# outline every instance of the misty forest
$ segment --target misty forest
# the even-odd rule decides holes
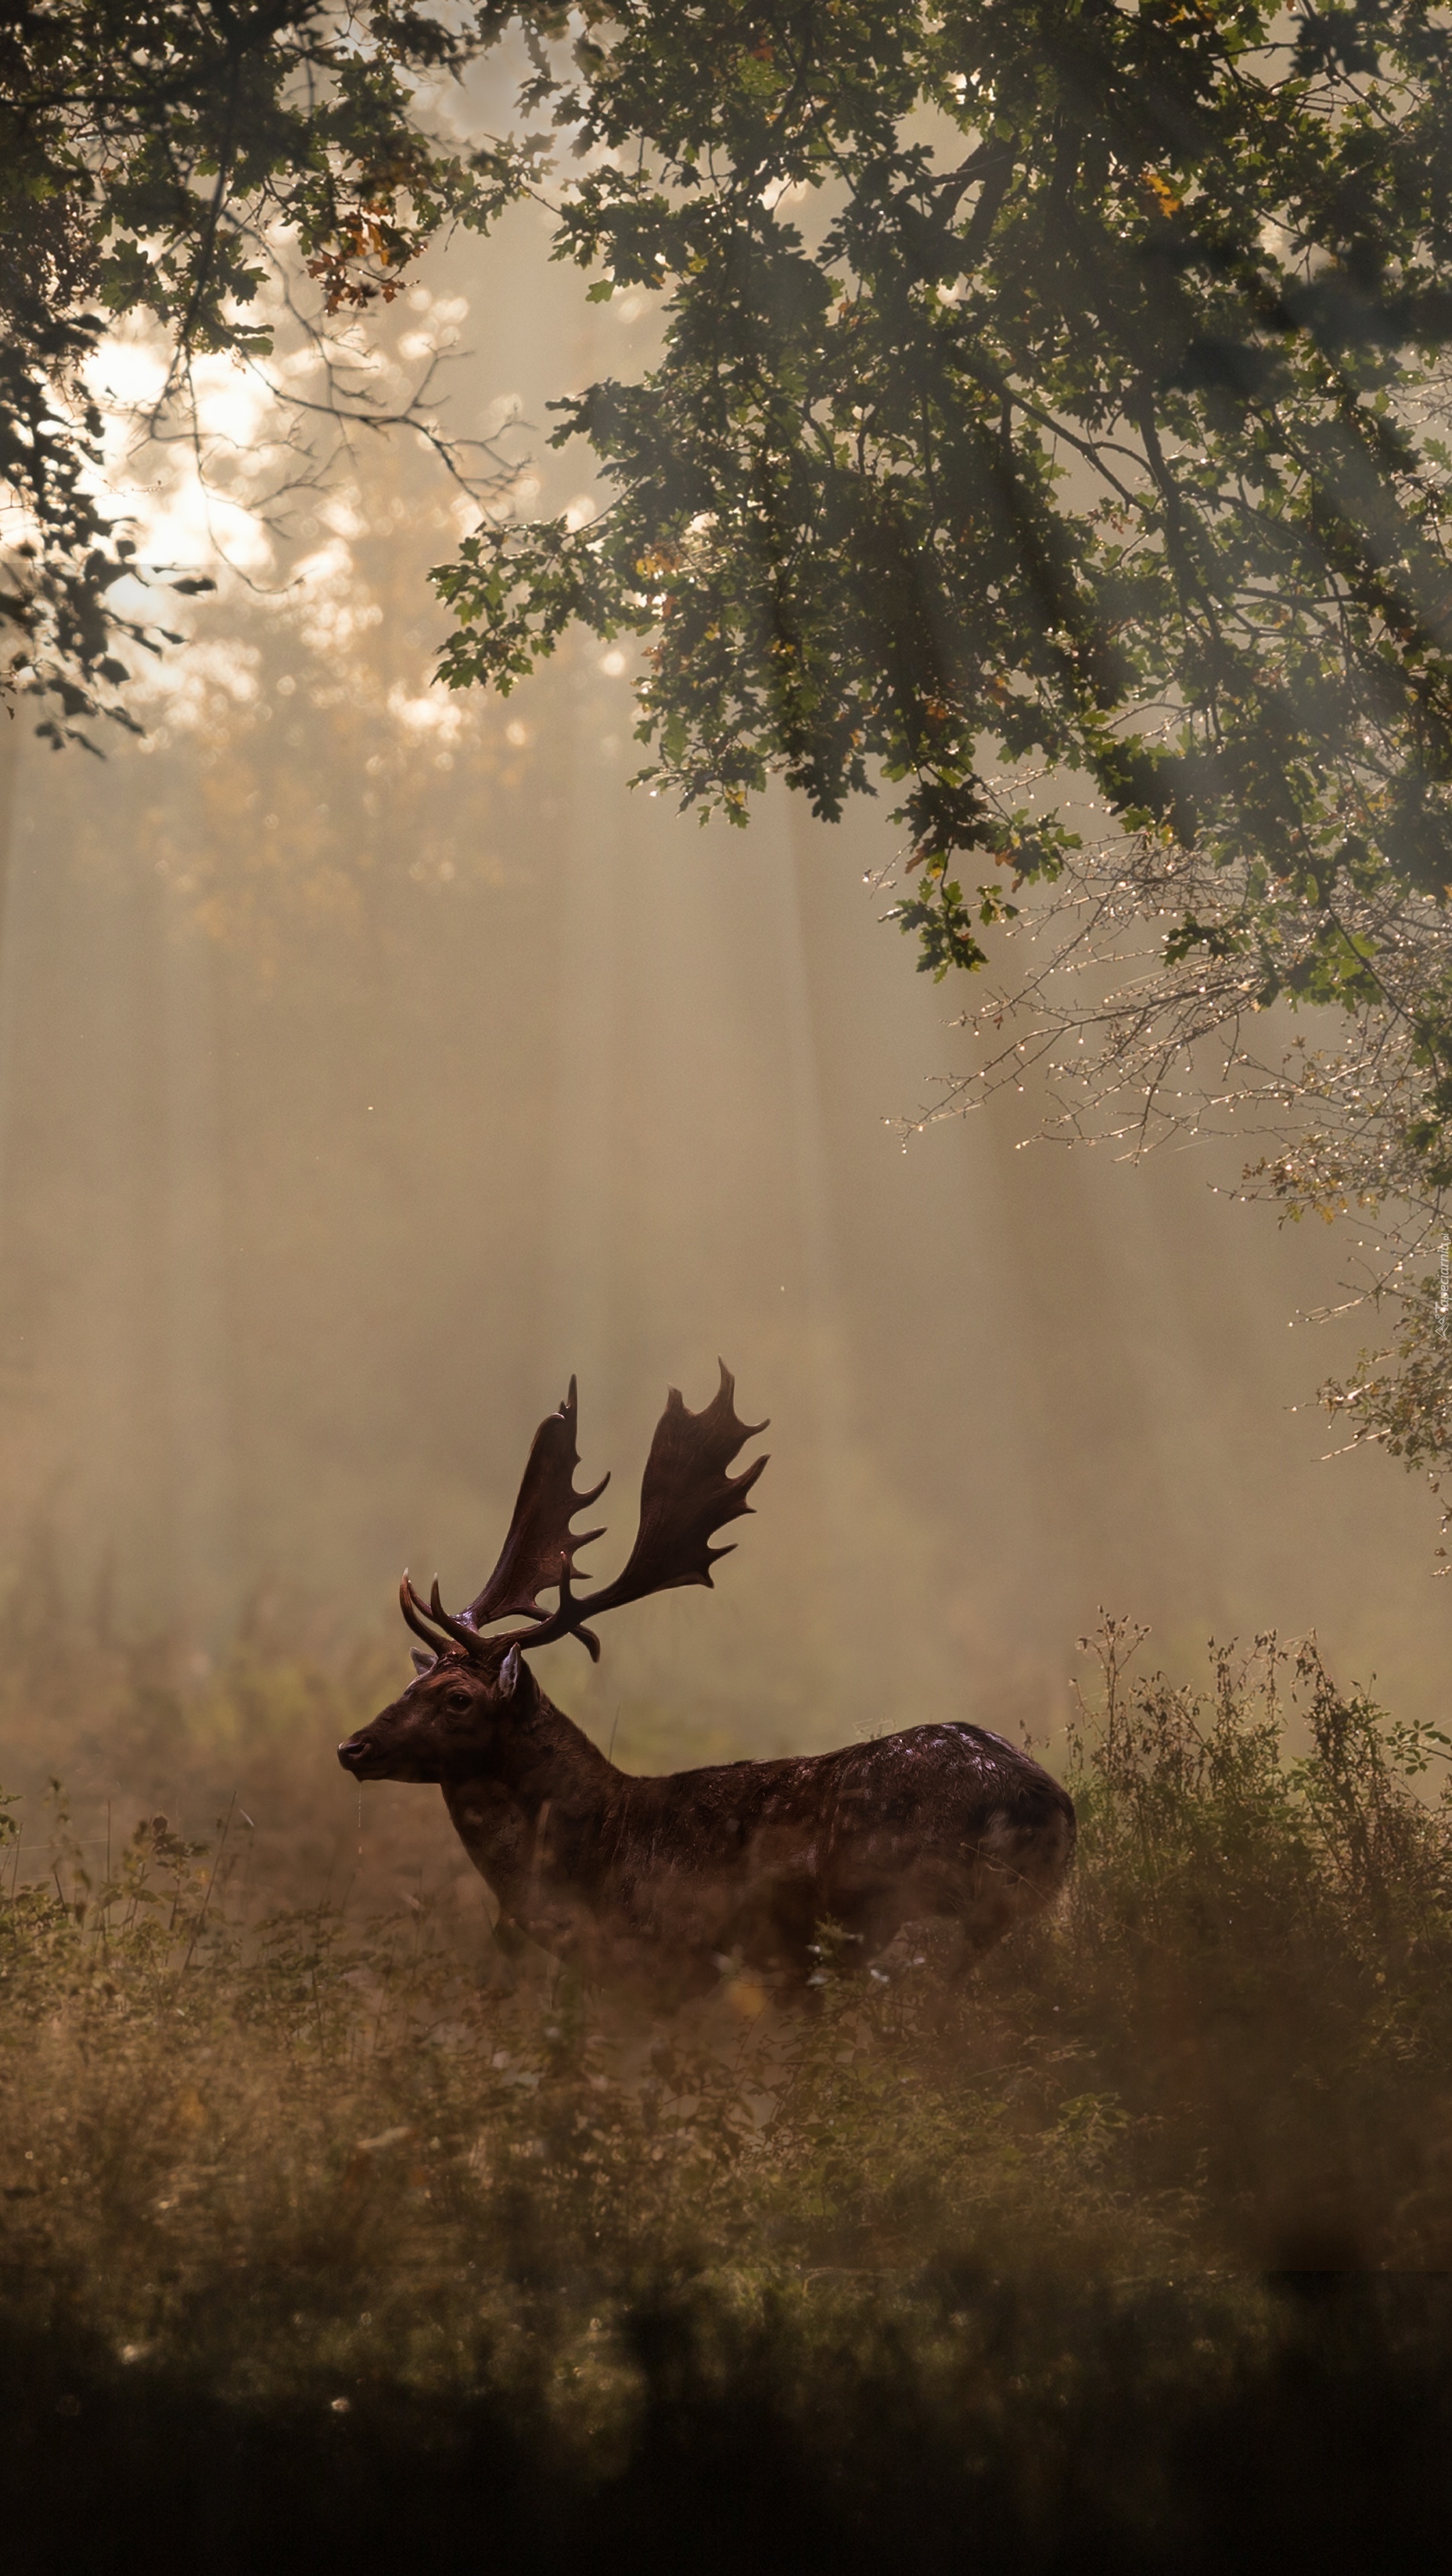
[[[1452,2489],[1452,395],[1452,12],[1420,0],[536,0],[42,0],[0,10],[0,2544],[14,2576],[337,2566],[943,2575],[1435,2564]]]

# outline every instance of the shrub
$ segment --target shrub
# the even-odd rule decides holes
[[[1395,2277],[1448,2268],[1452,2234],[1452,1805],[1423,1795],[1447,1740],[1337,1692],[1311,1647],[1214,1651],[1206,1690],[1132,1674],[1137,1633],[1111,1621],[1099,1639],[1104,1688],[1079,1714],[1069,1752],[1081,1857],[1059,1910],[960,1978],[932,1934],[867,1971],[827,1925],[810,2007],[782,2012],[738,1972],[703,2006],[649,2025],[533,1960],[468,1952],[446,1906],[417,1898],[380,1914],[261,1888],[235,1810],[202,1835],[150,1814],[93,1867],[56,1789],[41,1820],[0,1807],[0,2350],[13,2426],[5,2525],[17,2568],[39,2562],[74,2484],[72,2422],[87,2424],[88,2492],[172,2479],[179,2437],[192,2465],[172,2493],[178,2558],[260,2567],[265,2494],[363,2565],[394,2563],[403,2493],[443,2547],[486,2470],[519,2567],[631,2545],[666,2566],[692,2497],[709,2492],[716,2540],[693,2534],[693,2562],[876,2565],[911,2510],[925,2568],[951,2564],[971,2514],[985,2565],[1047,2566],[1094,2529],[1132,2563],[1210,2564],[1221,2435],[1324,2521],[1315,2427],[1343,2427],[1331,2485],[1361,2476],[1371,2424],[1402,2458],[1419,2427],[1398,2510],[1443,2513],[1449,2301]],[[89,2566],[126,2566],[122,2523]],[[1361,2510],[1342,2499],[1326,2551]],[[207,2497],[231,2497],[225,2544]]]

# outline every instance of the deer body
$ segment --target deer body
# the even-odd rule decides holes
[[[725,1369],[719,1398],[700,1416],[687,1415],[674,1392],[647,1469],[640,1536],[624,1576],[579,1604],[572,1597],[569,1516],[586,1499],[574,1496],[574,1395],[540,1430],[500,1566],[464,1619],[450,1619],[434,1594],[427,1612],[405,1580],[404,1613],[432,1650],[404,1694],[338,1750],[354,1776],[437,1782],[464,1846],[510,1923],[593,1982],[642,1984],[677,1997],[710,1986],[728,1957],[799,1978],[808,1973],[817,1926],[833,1922],[870,1958],[906,1923],[936,1917],[958,1922],[970,1950],[983,1949],[1054,1895],[1073,1856],[1074,1810],[1065,1790],[1023,1752],[969,1723],[932,1724],[828,1753],[635,1778],[618,1771],[540,1689],[520,1650],[566,1632],[585,1635],[583,1616],[672,1583],[710,1580],[709,1532],[741,1511],[761,1463],[733,1480],[721,1472],[744,1438]],[[489,1617],[529,1615],[539,1624],[501,1638],[480,1634]],[[546,1618],[535,1599],[546,1580],[560,1591],[560,1607]]]
[[[492,1779],[446,1784],[445,1804],[470,1858],[500,1903],[501,1917],[596,1983],[646,1983],[688,1994],[715,1983],[723,1957],[797,1978],[808,1973],[817,1928],[829,1920],[874,1956],[906,1922],[946,1917],[960,1924],[972,1951],[985,1948],[1052,1896],[1069,1862],[1074,1832],[1071,1802],[1046,1773],[1014,1749],[969,1726],[927,1726],[827,1755],[731,1764],[657,1777],[597,1776],[600,1756],[570,1727],[593,1761],[587,1766],[561,1745],[553,1797],[521,1796]],[[570,1725],[546,1702],[554,1727]]]

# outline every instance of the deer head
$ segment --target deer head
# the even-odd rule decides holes
[[[422,1645],[415,1651],[416,1679],[396,1702],[338,1748],[340,1763],[358,1778],[441,1783],[488,1765],[490,1747],[501,1727],[513,1733],[543,1696],[522,1658],[539,1646],[575,1635],[598,1661],[600,1641],[586,1622],[648,1595],[691,1584],[712,1585],[712,1566],[732,1548],[712,1546],[713,1534],[752,1508],[747,1497],[768,1461],[762,1456],[735,1477],[725,1472],[745,1442],[767,1426],[743,1424],[735,1415],[733,1375],[720,1363],[720,1387],[710,1405],[693,1415],[673,1387],[654,1435],[644,1473],[637,1536],[622,1573],[599,1590],[576,1597],[576,1553],[604,1535],[603,1527],[576,1534],[572,1518],[598,1499],[610,1479],[577,1493],[576,1383],[535,1434],[504,1548],[486,1584],[459,1615],[442,1606],[437,1578],[425,1605],[405,1572],[399,1593],[403,1617]],[[531,1622],[499,1633],[494,1623],[512,1619]],[[542,1608],[539,1595],[553,1590],[554,1609]]]

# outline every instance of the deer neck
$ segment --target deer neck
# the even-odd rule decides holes
[[[536,1685],[533,1700],[512,1727],[502,1728],[487,1766],[490,1777],[507,1787],[520,1805],[530,1811],[547,1799],[581,1801],[604,1800],[621,1775],[575,1723],[559,1710]]]
[[[521,1871],[535,1874],[545,1845],[569,1865],[567,1854],[586,1862],[623,1777],[573,1722],[554,1706],[536,1686],[532,1703],[512,1725],[500,1729],[487,1755],[443,1783],[443,1794],[452,1821],[475,1866],[507,1904]]]

